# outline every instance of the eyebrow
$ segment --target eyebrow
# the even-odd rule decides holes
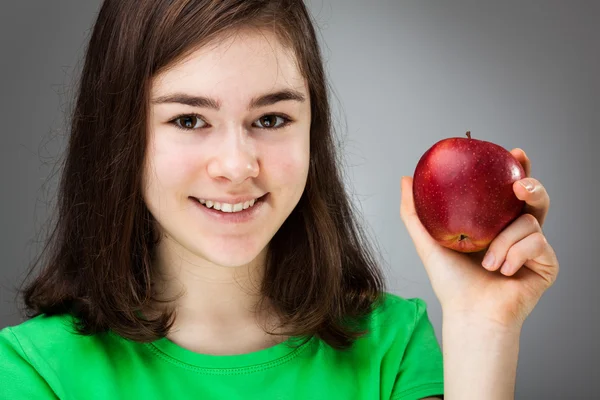
[[[196,96],[184,93],[175,93],[156,98],[151,102],[154,104],[177,103],[194,107],[214,109],[218,111],[221,106],[220,102],[214,99],[201,96]],[[305,102],[305,96],[298,91],[291,89],[286,89],[275,92],[268,93],[252,99],[249,105],[248,110],[275,104],[282,101],[292,101]]]

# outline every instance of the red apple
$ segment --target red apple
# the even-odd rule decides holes
[[[513,183],[525,177],[525,172],[519,161],[508,151],[502,147],[493,143],[472,138],[469,131],[466,138],[458,137],[445,139],[436,143],[422,155],[416,167],[413,180],[413,193],[416,212],[421,222],[433,238],[445,247],[466,253],[476,252],[487,248],[490,243],[505,227],[522,213],[524,202],[517,198],[513,190]]]

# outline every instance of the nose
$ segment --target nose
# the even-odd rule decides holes
[[[259,171],[259,167],[255,149],[243,128],[238,129],[229,129],[227,132],[220,135],[220,143],[215,154],[210,160],[207,167],[209,176],[215,179],[225,179],[234,184],[239,184],[252,177],[256,177]]]

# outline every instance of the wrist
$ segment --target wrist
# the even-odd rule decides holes
[[[466,347],[471,345],[480,349],[488,348],[489,350],[507,348],[518,349],[520,340],[521,330],[520,326],[508,326],[491,319],[471,316],[457,315],[448,315],[443,317],[442,324],[442,334],[445,339],[449,339],[456,343],[462,342]]]
[[[443,310],[443,321],[444,325],[449,325],[457,327],[466,327],[477,330],[498,332],[498,334],[515,335],[520,335],[522,328],[523,322],[511,320],[507,318],[501,318],[495,315],[471,312],[473,311],[455,310]]]
[[[469,400],[473,399],[500,400],[514,399],[516,376],[521,328],[516,326],[508,326],[492,318],[462,313],[448,313],[443,316],[442,337],[442,346],[444,361],[445,398],[452,399]]]

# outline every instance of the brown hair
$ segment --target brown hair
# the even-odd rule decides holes
[[[310,164],[306,188],[299,202],[270,243],[261,295],[272,303],[285,326],[293,326],[287,335],[299,337],[317,336],[336,349],[347,349],[354,340],[368,332],[356,324],[369,314],[382,298],[384,280],[364,231],[360,228],[343,184],[333,133],[324,67],[311,17],[301,0],[105,0],[97,17],[87,49],[70,126],[70,138],[58,191],[58,217],[44,248],[26,277],[45,255],[44,268],[22,291],[28,317],[68,313],[77,317],[80,334],[92,334],[109,330],[135,341],[151,341],[166,335],[173,324],[173,310],[164,312],[155,319],[141,317],[140,311],[157,299],[151,276],[152,255],[158,239],[153,218],[142,199],[142,178],[146,147],[146,126],[151,78],[204,44],[245,27],[271,29],[283,43],[295,51],[301,73],[307,79],[311,100]]]

